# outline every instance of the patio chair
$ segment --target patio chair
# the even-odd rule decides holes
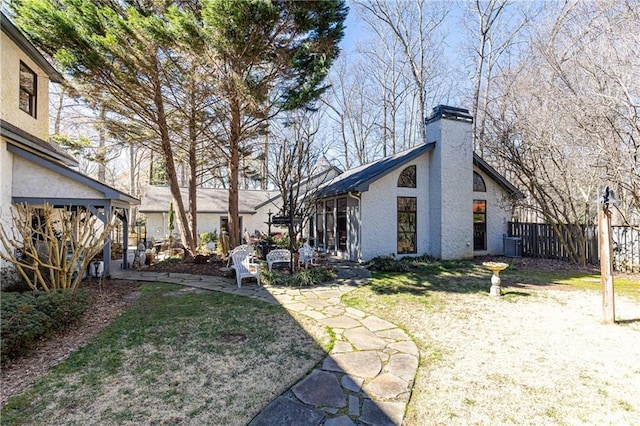
[[[300,247],[298,251],[299,255],[298,260],[298,267],[303,264],[306,270],[309,264],[314,265],[316,260],[314,254],[314,249],[308,243],[304,243],[303,247]]]
[[[260,285],[260,273],[259,264],[251,262],[254,254],[254,248],[248,245],[242,245],[233,249],[229,256],[233,261],[231,268],[235,270],[237,284],[238,288],[241,288],[241,282],[243,278],[252,277],[256,278],[258,285]]]

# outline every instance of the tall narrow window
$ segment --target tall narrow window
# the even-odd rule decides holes
[[[473,172],[473,191],[476,192],[486,192],[486,186],[484,180],[481,175],[476,172]]]
[[[411,165],[413,166],[409,166],[402,170],[398,179],[398,187],[416,188],[416,165]]]
[[[397,250],[398,254],[408,254],[417,252],[417,228],[416,224],[417,220],[417,197],[397,197]]]
[[[36,119],[36,107],[37,85],[37,75],[26,65],[22,62],[20,62],[19,95],[19,108]]]
[[[474,250],[478,251],[487,250],[486,239],[487,224],[486,221],[486,200],[474,200],[473,207],[473,215],[474,237]]]

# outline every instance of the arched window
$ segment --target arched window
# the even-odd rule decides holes
[[[473,191],[476,192],[486,192],[486,186],[483,178],[477,172],[473,172]]]
[[[400,174],[398,181],[398,187],[416,188],[416,166],[412,165],[405,168]]]

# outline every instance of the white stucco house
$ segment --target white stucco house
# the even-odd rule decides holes
[[[354,261],[365,261],[377,256],[405,256],[426,254],[441,259],[460,259],[503,252],[503,235],[507,233],[507,222],[510,218],[514,200],[524,197],[522,193],[473,152],[471,136],[473,118],[469,114],[468,110],[441,105],[435,108],[432,115],[427,118],[427,142],[413,148],[345,172],[322,186],[317,194],[316,213],[308,232],[308,238],[316,247]]]
[[[12,225],[11,205],[21,203],[40,205],[47,203],[61,209],[86,208],[103,221],[109,221],[114,214],[123,221],[123,227],[126,233],[130,207],[139,204],[138,200],[125,193],[95,180],[77,171],[77,160],[61,151],[49,142],[49,82],[62,83],[64,78],[42,55],[12,23],[5,14],[0,12],[1,35],[0,44],[0,146],[0,222],[8,230]],[[110,244],[104,248],[105,272],[109,276],[110,258]],[[124,240],[126,246],[127,239],[126,234]]]

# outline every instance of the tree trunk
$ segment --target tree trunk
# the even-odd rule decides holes
[[[188,161],[189,173],[188,181],[189,189],[189,210],[191,218],[191,237],[194,244],[188,248],[193,256],[196,253],[198,241],[197,214],[197,135],[196,122],[195,85],[193,78],[191,81],[191,89],[189,123],[189,163]]]
[[[231,128],[229,145],[230,149],[229,164],[229,194],[228,215],[229,237],[230,247],[236,247],[239,243],[239,235],[240,231],[239,226],[238,192],[239,176],[239,144],[241,133],[241,111],[239,101],[236,97],[231,100],[230,116],[231,120],[230,124]]]
[[[173,198],[178,218],[178,226],[182,239],[183,243],[187,248],[192,249],[195,245],[192,234],[188,228],[189,222],[186,213],[185,207],[180,190],[169,132],[168,129],[167,118],[165,113],[161,85],[159,81],[158,74],[154,74],[154,102],[157,109],[157,121],[160,138],[161,146],[165,159],[167,176],[171,193]]]

